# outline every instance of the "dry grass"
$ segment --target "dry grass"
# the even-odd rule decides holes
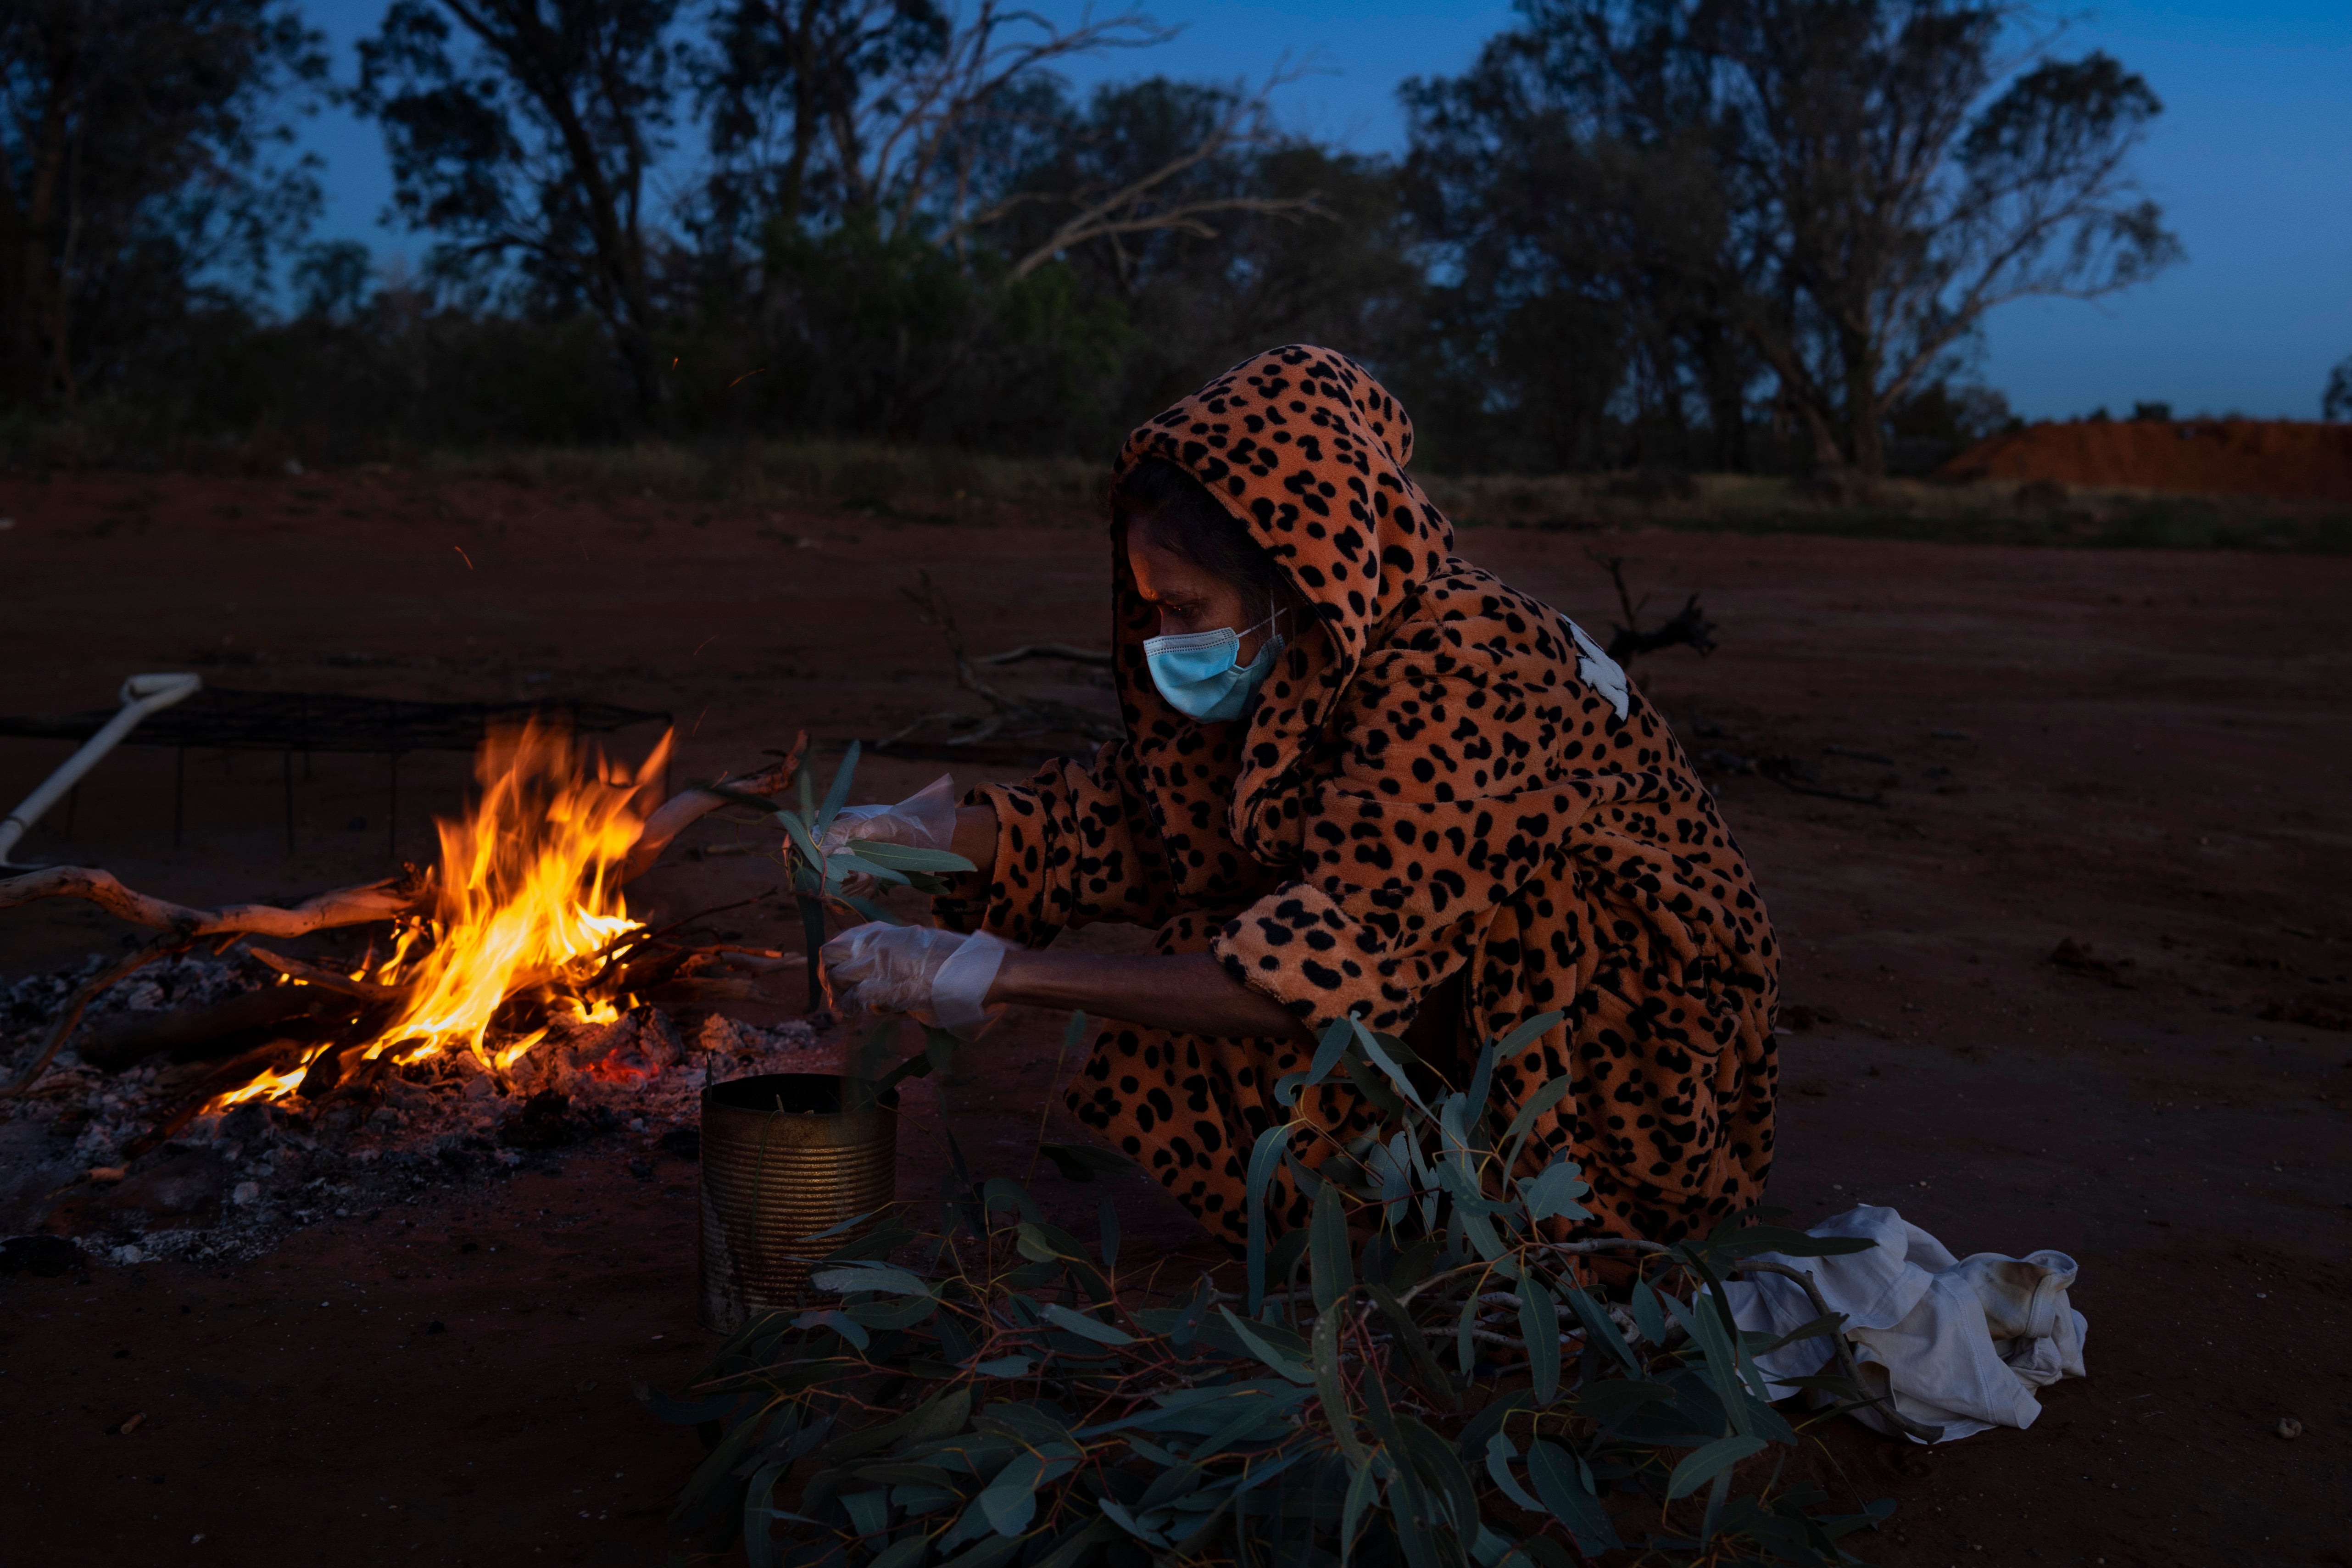
[[[977,506],[1009,505],[1055,516],[1092,517],[1100,503],[1108,476],[1101,465],[1082,460],[993,457],[946,448],[814,438],[694,443],[646,442],[625,447],[511,449],[485,453],[444,452],[428,456],[420,466],[425,472],[685,500],[751,505],[798,503],[878,511],[949,521]]]

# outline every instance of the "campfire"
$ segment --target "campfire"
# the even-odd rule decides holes
[[[270,1198],[269,1183],[297,1166],[310,1184],[368,1170],[517,1163],[531,1153],[612,1127],[654,1136],[691,1126],[701,1085],[741,1071],[808,1070],[818,1037],[806,1021],[762,1029],[678,1002],[681,992],[752,994],[759,978],[801,962],[779,952],[687,938],[688,921],[656,930],[631,914],[623,889],[685,826],[722,803],[699,790],[657,805],[668,737],[634,769],[614,764],[560,729],[533,724],[491,735],[477,757],[478,796],[461,817],[440,820],[438,860],[388,880],[327,893],[292,909],[251,905],[192,910],[134,893],[104,871],[62,867],[0,882],[0,909],[53,896],[83,898],[160,933],[121,960],[0,989],[0,1031],[33,1023],[38,1036],[17,1046],[13,1114],[74,1140],[58,1158],[65,1185],[137,1187],[143,1167],[209,1155],[232,1217],[299,1220],[309,1210]],[[377,927],[361,957],[338,963],[293,956],[264,942],[361,925]],[[732,799],[775,795],[795,778],[805,739],[766,773],[719,786]]]
[[[295,1093],[312,1072],[341,1055],[364,1077],[378,1062],[405,1067],[449,1051],[467,1051],[484,1069],[505,1072],[548,1037],[554,1025],[613,1023],[630,977],[629,947],[648,933],[627,915],[619,876],[646,824],[635,805],[661,775],[670,742],[666,737],[633,775],[610,770],[600,755],[579,753],[567,732],[532,725],[490,737],[477,760],[482,797],[466,818],[439,821],[440,859],[425,882],[431,912],[396,917],[390,952],[343,978],[258,949],[254,956],[279,970],[286,983],[345,990],[387,1018],[365,1043],[322,1042],[296,1064],[223,1094],[210,1110]]]

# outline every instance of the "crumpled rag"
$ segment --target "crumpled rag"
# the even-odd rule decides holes
[[[2041,1413],[2035,1391],[2063,1378],[2085,1375],[2083,1350],[2087,1322],[2067,1299],[2078,1265],[2063,1253],[2043,1250],[2021,1258],[1982,1252],[1963,1260],[1891,1208],[1862,1205],[1811,1229],[1811,1236],[1861,1237],[1877,1244],[1865,1252],[1819,1258],[1758,1257],[1809,1273],[1831,1311],[1845,1313],[1844,1330],[1866,1389],[1914,1421],[1942,1427],[1945,1442],[2000,1426],[2024,1428]],[[1783,1277],[1761,1273],[1726,1286],[1726,1300],[1739,1328],[1782,1334],[1812,1320],[1818,1313],[1800,1283]],[[1788,1393],[1782,1380],[1816,1375],[1831,1365],[1835,1350],[1825,1336],[1816,1335],[1755,1358],[1766,1383]],[[1858,1419],[1890,1436],[1902,1430],[1876,1405],[1853,1409]]]

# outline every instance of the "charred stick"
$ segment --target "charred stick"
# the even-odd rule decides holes
[[[204,1107],[223,1093],[240,1087],[281,1060],[290,1063],[310,1047],[303,1042],[282,1038],[244,1053],[220,1065],[179,1100],[150,1129],[126,1145],[122,1152],[127,1163],[163,1144],[201,1114]]]
[[[257,948],[247,948],[254,957],[264,964],[299,982],[365,1001],[384,1002],[398,1000],[406,994],[405,988],[383,984],[334,973],[301,960]]]

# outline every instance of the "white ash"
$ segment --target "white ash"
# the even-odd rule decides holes
[[[85,1021],[123,1013],[202,1007],[274,982],[276,974],[239,950],[221,958],[178,955],[147,966],[94,997],[84,1013]],[[75,969],[26,977],[0,990],[0,1040],[25,1032],[45,1032],[74,992],[113,961],[93,952]]]

